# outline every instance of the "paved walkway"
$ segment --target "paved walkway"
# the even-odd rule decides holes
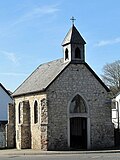
[[[46,155],[61,154],[90,154],[97,153],[95,154],[100,153],[120,153],[120,150],[101,150],[97,151],[99,150],[95,151],[44,151],[29,149],[24,149],[20,150],[14,149],[1,149],[0,151],[0,155]]]

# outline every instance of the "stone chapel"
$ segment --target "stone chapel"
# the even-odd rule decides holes
[[[9,104],[9,115],[7,129],[7,143],[8,147],[15,147],[18,149],[28,149],[26,148],[45,150],[78,150],[85,149],[83,150],[94,149],[101,149],[110,148],[114,146],[114,128],[112,123],[111,114],[111,110],[109,102],[109,90],[107,87],[91,68],[85,61],[85,41],[79,32],[73,24],[63,41],[62,45],[63,49],[64,57],[41,65],[17,88],[13,94],[14,104]]]

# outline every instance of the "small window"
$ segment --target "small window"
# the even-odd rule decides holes
[[[21,105],[22,103],[20,101],[18,108],[18,122],[20,125],[21,121]]]
[[[80,95],[76,95],[71,102],[70,107],[70,113],[86,113],[87,111],[86,112],[86,107],[85,103],[83,99]]]
[[[38,123],[38,104],[36,100],[34,103],[34,123]]]
[[[66,47],[65,54],[65,60],[69,59],[68,54],[68,49]]]
[[[79,48],[77,47],[75,50],[75,58],[80,59],[81,59],[81,52]]]

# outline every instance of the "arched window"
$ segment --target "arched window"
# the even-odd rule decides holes
[[[34,103],[34,123],[37,123],[38,121],[38,104],[36,100]]]
[[[18,122],[20,125],[21,121],[21,103],[20,101],[18,108]]]
[[[77,47],[75,50],[75,58],[80,59],[81,59],[81,52],[79,48]]]
[[[68,59],[69,59],[68,53],[68,49],[66,47],[65,54],[65,60]]]
[[[81,96],[77,94],[73,99],[71,102],[70,107],[70,113],[86,113],[87,112],[85,102]]]

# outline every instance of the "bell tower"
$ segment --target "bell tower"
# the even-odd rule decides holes
[[[64,55],[64,62],[68,62],[77,63],[85,62],[85,46],[86,42],[85,41],[82,37],[79,32],[74,25],[74,20],[75,20],[73,16],[72,18],[72,26],[64,39],[62,43]]]

